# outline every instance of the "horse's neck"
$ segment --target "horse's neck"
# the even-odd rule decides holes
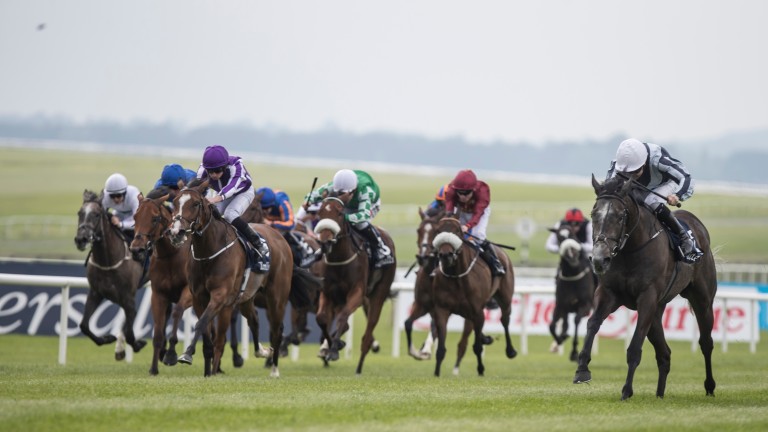
[[[123,259],[127,254],[127,244],[125,240],[120,234],[117,228],[112,225],[109,218],[102,216],[101,223],[102,238],[101,242],[94,243],[92,249],[92,254],[97,263],[101,265],[108,265],[113,264]]]
[[[227,233],[230,229],[234,230],[234,227],[230,228],[230,224],[222,219],[213,218],[205,225],[201,233],[199,234],[195,232],[192,236],[192,244],[201,249],[196,253],[201,254],[204,250],[214,252],[228,244],[234,239]]]

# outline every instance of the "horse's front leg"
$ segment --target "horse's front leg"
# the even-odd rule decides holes
[[[349,328],[349,318],[362,304],[364,285],[361,283],[355,286],[348,295],[345,304],[341,307],[336,315],[334,320],[336,329],[331,340],[327,360],[331,361],[335,361],[339,359],[339,351],[345,347],[346,343],[342,340],[342,336],[346,333]]]
[[[162,350],[164,349],[166,340],[165,333],[166,318],[169,305],[168,299],[163,295],[159,294],[156,290],[152,290],[151,306],[154,323],[153,332],[153,356],[151,366],[149,371],[150,375],[156,375],[159,373],[158,366]]]
[[[460,364],[466,352],[468,344],[468,340],[469,336],[473,330],[474,324],[469,320],[464,319],[464,326],[460,340],[457,346],[457,356],[455,364],[453,370],[453,375],[458,376]]]
[[[436,307],[433,312],[433,316],[436,326],[438,344],[435,355],[436,362],[435,366],[434,375],[439,378],[441,366],[446,354],[446,343],[447,323],[450,313],[447,309]]]
[[[236,368],[242,367],[244,360],[242,356],[239,351],[238,347],[239,343],[237,333],[237,319],[238,315],[236,313],[232,313],[229,327],[230,333],[230,345],[232,352],[232,356],[233,366]]]
[[[404,322],[404,326],[406,335],[408,354],[418,360],[427,360],[429,357],[424,356],[424,353],[414,349],[412,342],[412,335],[413,323],[428,312],[417,302],[413,302],[412,311],[408,318]]]
[[[178,332],[180,324],[183,319],[183,315],[186,309],[190,307],[192,303],[191,293],[187,287],[185,287],[178,302],[173,306],[171,315],[172,325],[172,329],[168,341],[168,348],[163,359],[163,363],[169,366],[172,366],[176,364],[178,360],[176,349],[176,345],[178,344]]]
[[[483,376],[485,368],[482,359],[483,350],[484,342],[484,336],[482,332],[484,324],[484,316],[481,310],[472,320],[473,323],[475,336],[473,346],[473,352],[475,353],[477,360],[477,371],[479,376]]]
[[[637,301],[637,310],[638,316],[635,331],[627,349],[627,364],[628,368],[626,380],[622,390],[622,401],[630,398],[633,394],[633,382],[634,374],[641,361],[642,355],[642,346],[648,334],[651,324],[657,315],[656,296],[648,294],[641,294]],[[655,292],[655,288],[651,287],[647,292]]]
[[[80,328],[81,332],[90,338],[95,343],[99,346],[114,343],[117,339],[114,335],[108,334],[102,337],[94,334],[90,329],[90,320],[97,307],[102,302],[103,297],[94,290],[92,288],[88,293],[82,319],[80,323]]]
[[[318,357],[322,358],[326,366],[328,366],[327,358],[331,340],[331,336],[329,331],[332,318],[332,307],[323,293],[321,293],[318,302],[318,308],[316,316],[316,321],[321,330],[322,334],[320,344],[320,349],[318,353]]]
[[[614,295],[608,290],[603,290],[602,286],[598,286],[595,295],[595,311],[588,321],[586,334],[583,347],[578,356],[578,366],[573,381],[574,384],[585,383],[591,381],[591,373],[588,366],[591,361],[591,353],[594,340],[602,324],[607,317],[617,309],[619,305]]]
[[[572,349],[570,355],[570,361],[576,362],[578,359],[578,334],[580,322],[582,317],[578,311],[574,316],[574,336],[572,345]]]

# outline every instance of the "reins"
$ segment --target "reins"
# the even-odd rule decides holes
[[[628,232],[624,233],[630,213],[623,198],[614,194],[607,194],[598,197],[598,200],[603,199],[607,199],[616,200],[624,204],[624,208],[622,212],[621,223],[621,233],[619,239],[609,238],[603,232],[605,227],[603,223],[601,227],[601,231],[597,236],[594,243],[603,242],[607,244],[609,240],[616,243],[615,247],[611,249],[611,257],[615,257],[618,253],[622,251],[630,237],[640,224],[640,206],[636,201],[630,197],[630,201],[635,204],[636,212],[636,220],[634,225]],[[642,244],[633,250],[629,251],[623,251],[627,254],[633,254],[642,250],[663,232],[663,227],[653,234]],[[612,205],[612,201],[609,205]]]
[[[96,262],[93,257],[93,247],[96,243],[100,243],[104,238],[98,235],[95,228],[85,223],[81,224],[80,227],[87,226],[91,227],[91,234],[90,238],[91,244],[91,250],[88,255],[88,259],[87,263],[101,270],[107,271],[116,269],[122,265],[127,260],[131,260],[130,250],[126,241],[121,231],[117,227],[112,226],[102,207],[102,214],[99,222],[100,232],[104,233],[104,223],[108,223],[109,227],[116,230],[116,234],[120,239],[123,244],[125,252],[125,255],[113,265],[101,265]]]

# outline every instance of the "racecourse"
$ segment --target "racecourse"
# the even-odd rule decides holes
[[[203,379],[200,355],[192,366],[161,366],[159,377],[148,376],[150,349],[136,354],[131,364],[112,360],[113,346],[96,347],[91,341],[80,337],[71,339],[68,365],[56,365],[56,338],[6,335],[0,343],[0,431],[219,430],[223,431],[272,430],[394,431],[459,430],[571,431],[575,430],[764,431],[768,426],[768,386],[765,373],[768,368],[767,343],[760,343],[757,354],[749,354],[746,344],[732,344],[726,354],[716,347],[713,357],[716,385],[715,398],[704,395],[702,355],[686,342],[672,342],[672,367],[664,400],[655,397],[656,370],[652,347],[646,343],[645,355],[635,377],[635,394],[629,401],[619,401],[626,371],[623,341],[603,339],[591,365],[594,381],[590,384],[572,385],[575,365],[563,357],[548,352],[549,339],[543,336],[530,339],[531,354],[508,361],[503,354],[503,344],[497,342],[485,350],[486,375],[478,378],[473,355],[466,357],[458,377],[451,374],[457,337],[449,338],[449,351],[439,379],[433,376],[434,361],[419,362],[408,357],[390,358],[387,336],[379,338],[385,343],[380,354],[370,355],[361,376],[354,376],[357,354],[324,368],[315,356],[317,345],[303,345],[298,361],[282,360],[280,378],[272,379],[260,360],[250,358],[241,369],[233,369],[226,349],[225,374]]]
[[[66,367],[57,364],[58,338],[44,336],[0,335],[0,431],[222,430],[405,431],[459,430],[568,431],[662,430],[667,431],[768,431],[767,332],[763,331],[755,355],[745,343],[731,343],[726,354],[716,342],[713,357],[715,397],[705,397],[703,357],[699,351],[692,352],[690,342],[671,340],[672,362],[664,400],[654,397],[657,375],[653,349],[647,342],[634,381],[635,394],[629,401],[619,402],[626,372],[624,341],[601,338],[591,365],[593,380],[591,384],[572,385],[576,365],[548,351],[550,337],[534,336],[529,339],[529,354],[506,360],[500,340],[485,349],[486,376],[477,377],[473,353],[465,357],[459,376],[451,375],[458,336],[451,333],[441,378],[433,377],[434,360],[419,362],[407,357],[403,345],[400,358],[391,357],[391,314],[386,309],[375,333],[382,346],[380,354],[368,354],[361,377],[354,374],[359,354],[355,348],[350,359],[343,358],[326,369],[316,357],[317,344],[302,345],[298,361],[281,360],[281,378],[274,379],[252,356],[241,369],[232,368],[229,348],[225,349],[225,374],[203,379],[200,352],[193,366],[161,366],[159,377],[148,376],[152,346],[134,355],[132,364],[113,360],[114,346],[98,347],[85,337],[70,338]],[[146,194],[166,163],[176,162],[195,169],[198,159],[157,156],[139,156],[15,148],[2,150],[2,190],[0,255],[84,259],[72,242],[83,189],[98,190],[111,172],[121,172]],[[491,179],[493,215],[488,237],[498,242],[520,246],[525,242],[514,229],[521,217],[535,221],[538,228],[530,240],[529,263],[554,267],[557,258],[542,251],[547,227],[557,221],[569,206],[589,210],[595,197],[587,179],[583,184],[557,185]],[[696,213],[709,228],[719,262],[766,263],[765,242],[768,237],[768,205],[765,198],[701,190],[683,207]],[[384,208],[375,221],[393,232],[401,268],[413,262],[418,207],[428,205],[437,189],[451,177],[429,171],[400,173],[370,170],[382,188]],[[297,205],[316,176],[327,182],[338,167],[292,167],[245,160],[256,184],[286,190]],[[69,220],[56,229],[12,221]],[[364,320],[359,312],[355,321],[356,348]],[[508,254],[515,265],[522,263],[521,248]],[[520,337],[514,334],[513,343],[520,349]]]

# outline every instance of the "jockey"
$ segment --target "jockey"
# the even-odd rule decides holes
[[[494,249],[486,239],[486,231],[491,211],[489,206],[490,202],[490,188],[485,182],[477,180],[475,173],[468,169],[459,172],[449,185],[445,195],[446,214],[457,215],[462,225],[462,230],[471,242],[479,246],[482,257],[488,264],[494,277],[507,273],[496,255]]]
[[[545,245],[545,249],[550,253],[559,254],[559,245],[556,232],[564,225],[570,225],[577,240],[581,246],[582,252],[588,256],[591,254],[593,248],[592,229],[590,221],[585,218],[581,210],[577,208],[573,208],[566,211],[565,217],[554,226],[555,232],[550,233]]]
[[[134,216],[138,208],[140,199],[142,198],[141,193],[138,188],[132,185],[128,185],[126,177],[119,173],[114,173],[107,178],[102,195],[102,207],[111,214],[110,220],[112,224],[120,229],[125,236],[128,243],[130,244],[134,237],[134,229],[135,225]]]
[[[447,184],[442,186],[436,194],[434,200],[426,209],[425,213],[428,217],[432,217],[440,213],[445,211],[445,195],[449,185]]]
[[[239,156],[231,156],[223,146],[215,145],[206,147],[201,164],[197,172],[197,178],[209,180],[209,187],[218,193],[206,198],[210,203],[214,204],[225,220],[231,223],[258,251],[259,259],[257,263],[259,273],[266,273],[270,267],[270,261],[269,250],[265,240],[240,217],[253,201],[255,193],[250,176]]]
[[[703,254],[696,244],[691,232],[685,229],[665,204],[675,205],[690,198],[694,191],[694,182],[684,165],[679,161],[671,156],[666,149],[656,144],[644,143],[636,139],[626,139],[617,148],[616,158],[612,162],[606,178],[613,177],[620,173],[636,181],[651,191],[635,189],[634,193],[642,199],[644,204],[651,209],[659,220],[680,237],[683,257],[686,262],[691,263],[698,261]],[[656,193],[666,198],[660,198]]]
[[[380,210],[381,203],[379,187],[368,173],[358,170],[342,169],[335,174],[332,182],[323,185],[311,192],[304,201],[305,211],[311,205],[322,201],[324,196],[331,192],[345,204],[345,213],[344,217],[351,225],[357,231],[367,240],[373,252],[374,267],[378,268],[395,263],[389,247],[385,244],[378,231],[371,222]]]
[[[264,213],[264,223],[269,225],[283,233],[291,230],[295,227],[293,207],[290,202],[288,195],[284,192],[278,190],[274,190],[268,187],[261,187],[256,192],[257,196],[260,196],[260,204]]]

